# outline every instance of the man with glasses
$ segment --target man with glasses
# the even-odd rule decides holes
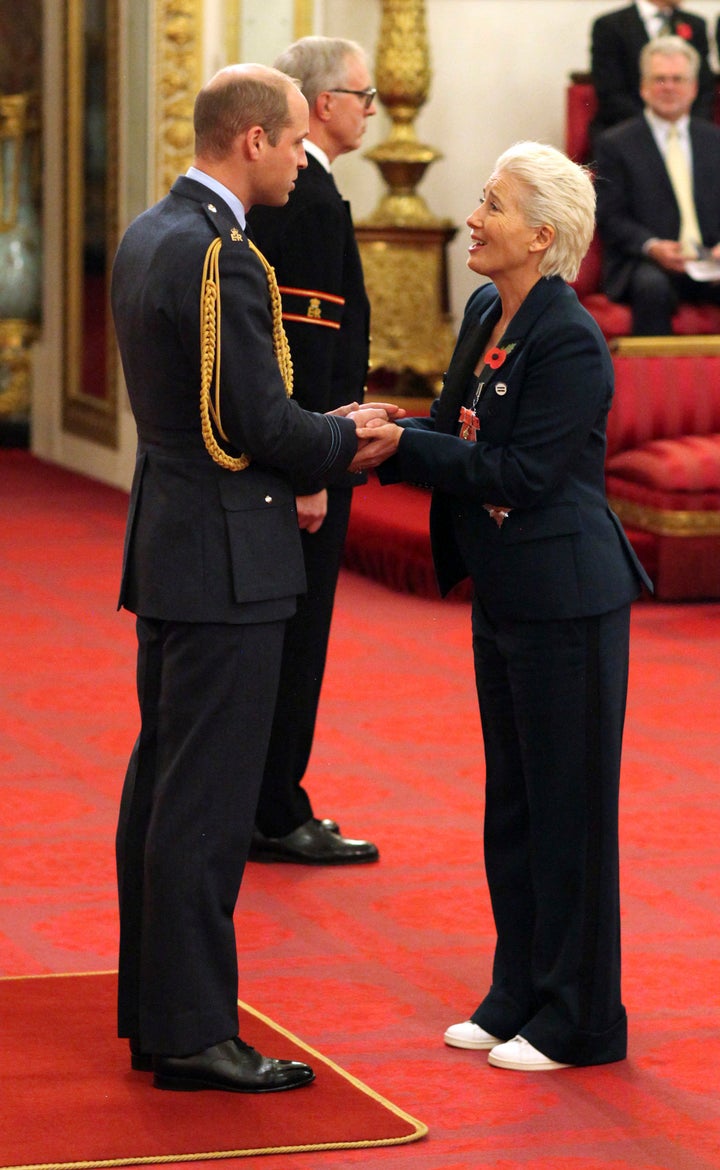
[[[350,400],[362,401],[369,357],[369,306],[349,206],[338,193],[330,168],[336,158],[361,147],[368,119],[375,114],[374,94],[364,50],[353,41],[309,35],[294,43],[274,62],[277,68],[298,79],[309,106],[310,132],[304,143],[308,159],[285,208],[254,207],[248,218],[255,241],[275,269],[282,296],[283,319],[291,349],[294,371],[294,397],[304,408],[324,412]],[[302,783],[311,752],[337,582],[349,517],[352,491],[362,478],[348,474],[344,482],[330,486],[314,478],[296,484],[296,499],[304,551],[308,588],[286,630],[279,692],[250,858],[314,865],[356,864],[378,860],[375,844],[342,836],[335,821],[316,818]],[[350,775],[339,779],[350,789]],[[348,688],[348,708],[352,707],[352,692]]]
[[[632,304],[634,335],[666,335],[672,333],[672,317],[680,301],[720,304],[720,283],[694,279],[692,261],[720,259],[720,128],[689,114],[698,89],[699,54],[682,37],[668,36],[649,42],[640,55],[641,95],[646,107],[643,114],[603,133],[597,140],[597,221],[604,252],[604,292],[613,300]]]
[[[591,127],[591,139],[593,143],[599,133],[613,125],[642,113],[640,93],[639,55],[648,41],[667,35],[679,35],[696,49],[700,56],[697,93],[692,112],[694,116],[713,119],[714,79],[708,64],[708,39],[705,21],[700,17],[679,8],[680,0],[636,0],[632,4],[599,17],[591,28],[591,72],[599,106]]]

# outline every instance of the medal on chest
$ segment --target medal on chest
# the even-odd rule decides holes
[[[460,409],[458,421],[459,427],[459,437],[467,441],[475,442],[477,439],[477,433],[480,427],[480,422],[476,412],[476,408],[484,386],[483,382],[478,380],[473,396],[471,407],[463,406]]]
[[[467,441],[476,442],[480,424],[477,414],[477,407],[485,385],[485,381],[481,380],[483,376],[488,374],[488,370],[494,371],[500,368],[508,355],[515,348],[516,342],[511,342],[503,346],[493,347],[486,352],[483,358],[483,370],[477,379],[477,383],[470,407],[461,406],[458,419],[459,437]],[[504,396],[507,392],[507,384],[499,382],[496,387],[496,393],[500,396]]]
[[[460,408],[459,421],[460,426],[459,437],[465,440],[472,441],[476,441],[476,436],[480,425],[479,420],[473,409],[471,409],[464,406]]]

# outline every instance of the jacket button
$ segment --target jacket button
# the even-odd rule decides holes
[[[272,496],[268,495],[265,498],[265,502],[269,504],[270,503],[272,502]]]

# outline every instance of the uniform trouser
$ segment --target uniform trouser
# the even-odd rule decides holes
[[[297,612],[287,623],[276,709],[257,814],[257,827],[267,836],[280,837],[288,834],[311,818],[313,814],[310,798],[302,785],[311,753],[328,645],[335,594],[349,518],[352,488],[329,488],[328,493],[328,511],[322,526],[316,533],[302,532],[308,593],[298,598]]]
[[[492,622],[476,601],[473,615],[475,668],[486,758],[485,865],[497,933],[491,989],[471,1019],[503,1041],[519,1033],[548,1057],[569,1064],[592,1064],[621,1059],[626,1055],[627,1021],[621,998],[618,832],[618,795],[622,736],[626,701],[629,641],[629,606],[597,617],[562,621]]]
[[[116,843],[120,914],[118,1035],[134,1037],[145,1051],[176,1055],[193,1053],[237,1034],[237,956],[233,914],[247,856],[275,700],[285,621],[242,625],[163,622],[138,618],[137,684],[142,727],[130,759],[122,795]]]

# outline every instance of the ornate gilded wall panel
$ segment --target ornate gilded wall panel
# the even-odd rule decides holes
[[[186,170],[192,160],[193,148],[193,108],[195,96],[202,83],[202,0],[156,0],[155,45],[155,86],[156,168],[155,197],[160,198],[166,194],[178,174]]]
[[[118,78],[118,0],[64,0],[64,97],[65,101],[64,182],[65,198],[63,242],[64,332],[63,429],[109,447],[117,447],[116,349],[109,323],[109,274],[117,240]]]

